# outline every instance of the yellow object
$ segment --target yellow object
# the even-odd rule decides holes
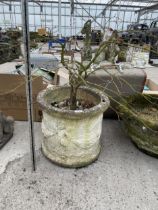
[[[45,28],[41,28],[39,29],[38,30],[38,34],[42,36],[44,35],[47,36],[48,35],[46,29]]]

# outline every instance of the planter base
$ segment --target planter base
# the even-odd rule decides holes
[[[144,132],[141,126],[137,126],[133,124],[135,123],[125,122],[125,118],[124,120],[124,125],[126,133],[128,134],[132,141],[136,146],[138,149],[149,155],[156,157],[158,157],[158,147],[157,138],[157,134],[158,133],[154,134],[154,131],[151,131],[147,129]]]
[[[76,156],[69,158],[70,157],[65,157],[57,154],[57,153],[54,152],[53,154],[52,150],[50,153],[44,145],[43,143],[42,146],[42,151],[44,155],[44,156],[57,165],[68,168],[77,168],[84,167],[92,163],[98,159],[101,149],[100,144],[97,150],[97,153],[94,155],[89,156],[75,157]]]
[[[158,155],[157,155],[154,153],[150,151],[147,151],[147,150],[140,147],[132,140],[131,141],[136,148],[145,154],[151,156],[155,158],[158,158]]]

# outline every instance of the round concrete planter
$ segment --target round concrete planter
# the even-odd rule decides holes
[[[109,106],[109,100],[102,92],[95,90],[90,89],[86,87],[81,87],[78,91],[77,99],[85,99],[89,102],[93,102],[95,106],[91,108],[82,110],[66,110],[55,107],[51,105],[54,102],[60,102],[64,100],[69,98],[70,92],[70,88],[66,86],[52,89],[47,89],[39,93],[38,97],[38,101],[41,106],[43,111],[42,130],[44,136],[42,144],[42,150],[45,156],[55,163],[67,167],[81,167],[87,165],[96,160],[100,152],[100,138],[102,127],[102,123],[103,113]]]
[[[126,132],[130,137],[136,146],[141,150],[150,155],[158,157],[158,118],[157,120],[153,120],[150,116],[150,111],[149,113],[147,112],[144,116],[140,115],[140,112],[142,108],[153,108],[155,113],[158,112],[158,96],[149,96],[137,95],[132,97],[131,97],[127,100],[126,104],[121,105],[119,110],[121,116],[123,120],[124,127]],[[133,111],[130,110],[132,109]]]

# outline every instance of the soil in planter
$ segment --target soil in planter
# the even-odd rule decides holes
[[[146,120],[144,121],[148,121],[153,122],[153,123],[158,121],[158,100],[154,101],[153,101],[149,99],[149,101],[145,100],[143,102],[145,103],[143,103],[140,101],[134,101],[132,102],[132,106],[133,106],[136,113],[138,113],[138,114],[140,118]]]
[[[96,104],[93,103],[88,101],[89,100],[79,100],[78,98],[77,102],[77,106],[76,110],[82,110],[91,108],[95,106]],[[52,102],[51,105],[58,108],[65,110],[70,110],[70,99],[66,99],[66,100],[59,102]]]
[[[157,109],[153,107],[152,107],[148,106],[150,107],[140,108],[136,107],[135,110],[139,115],[139,117],[146,120],[153,121],[153,122],[158,121],[158,109]]]

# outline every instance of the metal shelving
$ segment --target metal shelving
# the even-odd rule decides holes
[[[101,0],[94,0],[85,2],[80,0],[74,0],[74,12],[75,24],[71,27],[73,27],[73,34],[78,33],[83,26],[84,22],[90,18],[92,19],[92,26],[96,29],[104,28],[105,27],[109,27],[120,30],[126,30],[127,26],[128,25],[137,21],[142,22],[146,22],[148,25],[155,18],[157,18],[157,12],[158,6],[153,6],[154,4],[158,5],[158,1],[154,0],[149,1],[145,0],[109,0],[105,1]],[[65,36],[70,36],[70,18],[71,12],[70,5],[70,1],[66,0],[61,2],[61,10],[59,10],[59,5],[60,1],[29,0],[29,16],[30,22],[29,27],[31,31],[35,31],[39,28],[44,27],[56,34],[56,33],[60,33]],[[14,27],[22,25],[21,14],[21,0],[4,0],[0,2],[0,26],[3,28]],[[59,29],[60,18],[61,16],[61,32]]]

